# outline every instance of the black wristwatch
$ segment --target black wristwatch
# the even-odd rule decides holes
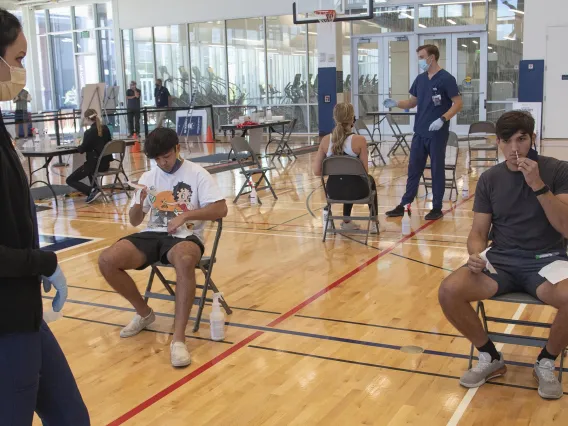
[[[545,186],[541,189],[537,191],[534,191],[534,193],[538,198],[538,196],[546,194],[546,193],[550,192],[550,188],[545,184]]]
[[[440,119],[445,123],[448,121],[446,117],[445,116],[441,116]]]

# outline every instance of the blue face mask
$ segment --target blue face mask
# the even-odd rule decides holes
[[[175,163],[172,169],[168,172],[165,172],[169,174],[173,174],[179,170],[183,162],[182,161],[180,158],[177,158]]]
[[[425,72],[430,68],[430,64],[427,61],[427,59],[419,59],[418,64],[420,69]]]

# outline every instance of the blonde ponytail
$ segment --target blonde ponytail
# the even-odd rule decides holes
[[[333,115],[336,126],[332,132],[332,155],[342,155],[344,151],[344,145],[347,138],[353,133],[352,130],[354,118],[354,107],[349,103],[339,103],[334,108]]]
[[[95,122],[97,129],[98,136],[101,137],[103,136],[103,131],[102,124],[97,112],[93,109],[89,109],[85,111],[84,117],[90,120]]]

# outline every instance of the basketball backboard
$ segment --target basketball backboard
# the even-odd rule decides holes
[[[319,23],[318,15],[314,13],[317,10],[335,10],[336,14],[335,22],[355,20],[367,20],[373,18],[373,0],[297,0],[293,5],[294,24]]]

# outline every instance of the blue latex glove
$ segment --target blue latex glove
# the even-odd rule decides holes
[[[398,103],[398,102],[390,98],[389,98],[385,100],[383,104],[385,108],[393,108],[397,107]]]
[[[53,275],[49,277],[42,276],[43,286],[46,293],[50,292],[53,285],[57,291],[56,295],[52,303],[53,311],[56,312],[60,312],[65,303],[68,296],[68,291],[67,282],[65,277],[60,267],[58,265],[57,268]]]
[[[443,126],[444,125],[444,121],[440,118],[436,120],[430,125],[429,130],[431,132],[440,130]]]

